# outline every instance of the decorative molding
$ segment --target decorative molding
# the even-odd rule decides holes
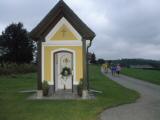
[[[52,41],[46,42],[42,42],[42,45],[45,46],[82,46],[82,41],[72,40],[60,40],[62,41],[56,40],[58,41],[54,41],[50,42]],[[86,40],[86,45],[87,47],[90,46],[91,41],[90,40]]]
[[[50,42],[52,41],[47,42],[43,42],[42,45],[47,46],[82,46],[82,41],[78,40],[65,40],[61,41],[57,40],[58,41],[54,41]]]

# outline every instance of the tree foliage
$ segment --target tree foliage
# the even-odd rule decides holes
[[[89,53],[91,54],[90,57],[90,63],[95,64],[96,64],[96,55],[93,53]]]
[[[105,62],[105,60],[101,58],[97,60],[97,63],[100,64],[104,64]]]
[[[17,23],[19,24],[13,23],[6,27],[5,29],[0,36],[0,57],[1,63],[4,62],[10,62],[19,64],[24,63],[30,63],[33,59],[33,42],[29,37],[27,30],[24,28],[22,23]]]
[[[129,67],[132,65],[150,65],[155,68],[160,68],[160,61],[156,60],[144,59],[129,59],[125,58],[127,59],[113,60],[112,59],[112,63],[117,64],[121,64],[122,66]]]

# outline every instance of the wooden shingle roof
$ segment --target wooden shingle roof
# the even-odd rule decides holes
[[[60,0],[55,6],[44,18],[30,33],[31,38],[35,40],[39,40],[41,37],[45,37],[49,32],[56,24],[62,17],[65,17],[70,23],[79,33],[83,38],[84,39],[89,40],[87,39],[91,40],[95,37],[95,33],[78,17],[68,6],[63,0]]]

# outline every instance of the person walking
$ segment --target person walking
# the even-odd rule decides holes
[[[108,64],[105,63],[105,73],[108,73]]]
[[[119,63],[116,67],[116,72],[118,75],[119,76],[121,69],[121,67]]]
[[[113,65],[111,67],[112,76],[115,76],[116,71],[116,67],[117,66]]]

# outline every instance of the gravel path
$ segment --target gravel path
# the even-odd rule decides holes
[[[112,80],[115,81],[125,87],[138,91],[141,95],[141,96],[137,101],[136,103],[128,104],[113,108],[105,110],[101,115],[101,119],[104,120],[160,120],[160,86],[156,85],[136,79],[122,75],[121,75],[118,77],[113,77],[110,73],[106,75]]]

